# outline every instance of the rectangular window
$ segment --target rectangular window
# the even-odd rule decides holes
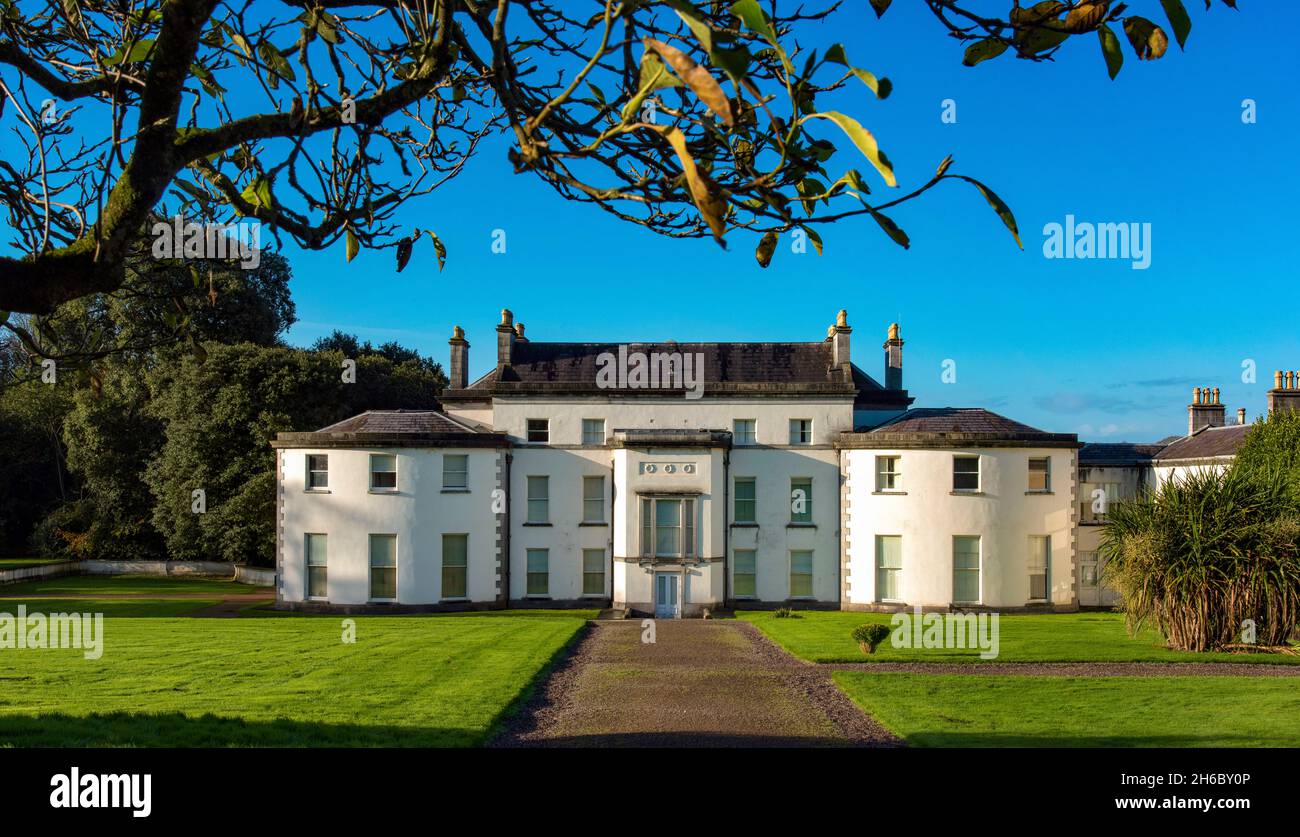
[[[549,443],[549,419],[527,419],[527,435],[526,437],[528,442]]]
[[[442,598],[463,598],[467,596],[467,565],[468,559],[467,534],[443,534],[442,539]]]
[[[679,559],[692,558],[695,554],[695,499],[663,498],[643,498],[641,503],[642,515],[642,557]]]
[[[756,444],[756,419],[735,419],[733,422],[733,443],[736,445],[752,445]]]
[[[308,490],[320,490],[328,488],[328,456],[323,454],[307,454],[306,459],[307,475],[306,486]]]
[[[397,455],[385,454],[370,454],[370,490],[375,491],[396,491],[397,485]]]
[[[812,444],[812,419],[791,419],[789,423],[789,441],[790,445],[808,445]]]
[[[601,549],[583,549],[583,595],[594,595],[603,596],[605,592],[605,551]]]
[[[605,427],[605,419],[582,419],[582,445],[604,445],[606,442]]]
[[[1050,457],[1044,458],[1029,458],[1028,463],[1028,491],[1051,492],[1050,469]]]
[[[812,523],[813,519],[812,506],[812,478],[797,477],[791,479],[790,502],[792,523]]]
[[[396,535],[388,534],[371,534],[369,538],[370,568],[370,599],[375,600],[393,600],[397,598],[397,568]]]
[[[876,491],[880,492],[901,490],[900,456],[876,456],[876,463],[877,476],[876,483]]]
[[[604,476],[585,476],[583,480],[583,522],[603,523],[605,519],[604,513],[605,509]]]
[[[978,603],[980,599],[980,538],[976,536],[954,536],[953,541],[954,570],[953,603]]]
[[[796,550],[790,552],[790,598],[808,598],[813,596],[813,552],[809,550]]]
[[[953,456],[953,491],[978,491],[980,487],[979,456]]]
[[[527,549],[527,595],[547,595],[549,591],[549,549]]]
[[[1048,600],[1049,584],[1049,574],[1051,547],[1051,536],[1029,536],[1029,547],[1028,569],[1029,577],[1029,600]]]
[[[738,598],[756,598],[756,551],[751,549],[737,549],[734,553],[733,586],[733,595]]]
[[[892,535],[877,535],[876,541],[877,584],[876,593],[877,602],[902,601],[901,590],[902,550],[901,544],[902,536]]]
[[[736,477],[734,487],[734,523],[756,523],[756,478],[750,477]]]
[[[468,455],[460,455],[444,454],[443,459],[443,488],[458,490],[468,488]]]
[[[328,595],[327,545],[327,536],[323,534],[314,534],[310,533],[305,535],[307,597],[314,599],[325,599]]]
[[[527,523],[549,523],[549,476],[527,476]]]

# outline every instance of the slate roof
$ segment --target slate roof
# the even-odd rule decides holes
[[[898,416],[868,431],[841,434],[836,446],[847,448],[871,448],[910,447],[917,448],[979,446],[983,445],[1029,447],[1080,447],[1076,435],[1046,432],[981,408],[963,408],[945,407],[910,409]]]
[[[815,342],[742,342],[714,343],[682,342],[616,343],[515,342],[511,366],[492,370],[465,389],[443,393],[448,400],[462,400],[502,393],[575,393],[612,392],[597,386],[598,358],[606,352],[618,358],[620,349],[647,354],[677,352],[703,355],[703,381],[705,393],[853,394],[856,407],[904,408],[913,401],[904,390],[889,390],[855,365],[848,381],[840,368],[832,365],[832,344],[826,340]],[[663,395],[662,390],[628,389],[612,390],[620,395]]]
[[[371,410],[312,432],[278,433],[271,446],[278,448],[309,447],[396,447],[419,446],[472,447],[503,447],[509,444],[506,434],[455,419],[438,410]]]
[[[981,408],[918,408],[909,410],[903,414],[874,428],[869,432],[914,433],[1006,433],[1041,434],[1045,432]]]
[[[442,412],[427,410],[380,410],[366,412],[321,429],[317,433],[452,433],[479,432],[476,428],[451,418]]]
[[[1141,443],[1119,442],[1115,443],[1085,443],[1079,451],[1079,466],[1132,466],[1149,464],[1165,445],[1164,443],[1145,444]]]
[[[1173,460],[1193,460],[1234,456],[1253,425],[1229,425],[1221,427],[1206,427],[1165,447],[1154,458],[1161,462]]]

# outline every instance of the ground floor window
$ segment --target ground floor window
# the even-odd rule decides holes
[[[388,534],[371,534],[369,538],[370,566],[370,598],[374,600],[393,600],[397,598],[397,568],[396,535]]]
[[[1049,583],[1051,544],[1051,536],[1031,536],[1029,546],[1028,568],[1029,578],[1029,600],[1047,601],[1050,587]]]
[[[307,597],[323,599],[328,597],[327,536],[323,534],[307,533],[305,537]]]
[[[790,598],[809,598],[813,596],[813,552],[809,550],[795,550],[790,552]]]
[[[953,603],[978,603],[980,599],[980,538],[976,536],[954,536],[953,541],[954,568],[953,587]]]
[[[527,555],[526,590],[528,595],[549,595],[549,549],[527,549]]]
[[[467,534],[443,534],[442,539],[442,598],[467,598],[467,563],[468,559]]]
[[[877,535],[876,540],[877,580],[876,596],[878,601],[902,601],[900,589],[902,562],[901,536],[893,535]]]
[[[583,549],[583,595],[604,595],[606,590],[605,579],[605,549]]]
[[[734,553],[733,586],[733,596],[741,598],[756,598],[756,551],[751,549],[737,549]]]

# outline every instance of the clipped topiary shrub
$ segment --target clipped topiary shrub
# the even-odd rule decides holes
[[[878,645],[890,635],[890,628],[884,624],[874,623],[861,625],[853,629],[852,635],[864,654],[872,654]]]

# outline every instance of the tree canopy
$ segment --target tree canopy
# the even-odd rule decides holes
[[[977,188],[1019,243],[1011,209],[985,184],[953,170],[950,157],[895,196],[876,197],[872,189],[900,187],[891,159],[858,115],[822,108],[823,94],[856,84],[877,100],[890,96],[890,80],[837,43],[819,52],[801,47],[798,39],[838,15],[840,3],[787,4],[772,2],[445,0],[438,2],[311,0],[253,3],[249,0],[0,0],[0,112],[27,153],[0,161],[0,193],[19,255],[0,258],[0,325],[13,311],[46,315],[72,299],[119,289],[131,249],[160,207],[209,224],[251,219],[307,248],[322,249],[343,239],[349,260],[361,248],[391,247],[400,270],[427,237],[441,266],[447,251],[435,232],[403,227],[396,211],[460,175],[488,135],[506,133],[514,170],[537,177],[566,199],[587,203],[622,219],[674,237],[753,235],[759,262],[766,265],[779,235],[799,229],[820,250],[818,226],[854,217],[871,217],[897,245],[910,243],[887,211],[951,179]],[[1119,29],[1141,61],[1162,57],[1170,40],[1161,26],[1116,1],[1048,0],[1028,7],[1004,0],[1005,16],[973,11],[971,0],[921,0],[941,25],[935,30],[963,45],[962,62],[972,66],[1003,55],[1047,61],[1072,38],[1094,38],[1112,78],[1123,63]],[[1182,0],[1160,0],[1161,11],[1181,47],[1192,25]],[[866,174],[842,164],[841,150],[861,156]],[[892,0],[869,0],[878,17]]]

